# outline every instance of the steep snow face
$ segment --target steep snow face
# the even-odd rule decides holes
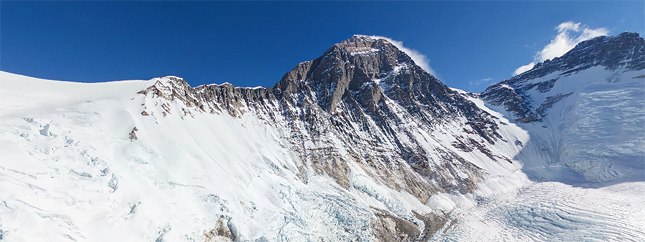
[[[642,181],[645,177],[645,41],[636,34],[625,33],[615,37],[603,37],[584,42],[562,57],[541,64],[532,70],[489,88],[481,95],[496,110],[507,112],[507,117],[518,121],[530,134],[530,141],[516,158],[524,162],[524,170],[535,180],[550,180],[561,181],[571,184],[597,186],[627,181]]]
[[[520,124],[531,134],[531,139],[516,159],[523,161],[526,173],[538,180],[554,180],[566,182],[570,184],[614,182],[642,180],[645,169],[645,86],[645,80],[641,76],[645,75],[645,71],[608,70],[603,67],[594,67],[569,75],[553,73],[541,78],[533,79],[525,85],[535,83],[554,82],[552,88],[545,92],[531,89],[523,93],[537,109],[541,118],[537,121]]]

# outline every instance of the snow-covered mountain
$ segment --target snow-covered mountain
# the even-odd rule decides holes
[[[614,37],[600,37],[580,43],[573,49],[561,57],[536,65],[533,69],[490,87],[480,95],[489,103],[509,112],[508,117],[516,121],[532,135],[529,142],[517,158],[523,162],[526,173],[539,180],[554,180],[572,184],[583,184],[595,186],[627,181],[645,181],[645,40],[634,33],[624,33]]]
[[[191,87],[183,78],[168,76],[145,81],[124,81],[90,84],[43,80],[0,71],[0,241],[216,241],[225,240],[248,241],[387,241],[488,239],[493,240],[553,239],[558,238],[645,239],[642,205],[643,179],[643,137],[645,113],[643,106],[645,64],[643,39],[631,33],[613,37],[601,37],[582,43],[565,56],[536,66],[533,70],[493,86],[479,96],[449,88],[416,64],[409,55],[385,38],[357,35],[332,46],[320,58],[298,64],[272,88],[237,88],[228,83]],[[601,188],[583,188],[579,184],[602,184]],[[591,140],[600,136],[614,138],[596,143]],[[605,116],[605,109],[621,119]],[[580,127],[594,132],[581,133]]]

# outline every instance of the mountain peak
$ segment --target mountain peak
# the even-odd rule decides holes
[[[352,57],[361,56],[366,56],[385,55],[400,57],[401,61],[411,63],[409,64],[414,64],[414,62],[403,49],[396,45],[389,39],[385,37],[355,34],[351,37],[338,43],[333,45],[331,49],[325,54],[334,53],[334,50],[337,49],[347,53]]]
[[[389,43],[391,44],[388,38],[379,36],[366,35],[358,34],[354,34],[349,38],[342,41],[336,44],[336,45],[343,46],[359,44],[372,44],[376,42],[380,42]]]
[[[356,90],[375,82],[372,80],[380,80],[390,76],[398,70],[409,69],[415,72],[423,72],[423,70],[415,64],[412,58],[384,37],[379,37],[363,35],[353,35],[353,36],[334,45],[330,48],[320,57],[311,61],[301,63],[285,75],[275,88],[279,95],[287,93],[297,94],[308,93],[315,93],[314,99],[325,109],[332,112],[345,93],[352,90]]]
[[[638,33],[630,32],[625,32],[615,36],[601,36],[579,43],[570,51],[561,57],[581,54],[590,55],[595,55],[599,57],[610,58],[631,58],[631,51],[642,49],[645,45],[645,41]]]
[[[618,38],[627,39],[643,39],[638,33],[634,32],[623,32],[617,36]]]
[[[162,77],[154,78],[150,80],[153,84],[138,93],[144,94],[151,93],[157,96],[163,97],[171,99],[177,97],[178,93],[182,95],[186,93],[188,90],[192,89],[190,85],[183,78],[175,76],[166,76]]]

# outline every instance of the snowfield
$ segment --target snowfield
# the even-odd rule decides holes
[[[487,172],[476,191],[470,194],[439,193],[422,202],[409,193],[392,189],[378,182],[354,163],[349,164],[352,188],[346,189],[329,177],[302,170],[298,155],[289,149],[286,130],[267,124],[250,113],[236,118],[226,114],[193,113],[190,118],[174,111],[164,117],[143,115],[146,106],[161,114],[164,108],[157,99],[136,93],[155,83],[151,81],[124,81],[88,84],[43,80],[0,71],[0,241],[224,241],[232,239],[243,241],[375,241],[371,226],[374,209],[385,210],[420,224],[425,224],[412,212],[440,214],[451,220],[426,239],[438,241],[645,241],[645,189],[643,161],[637,161],[644,153],[645,110],[640,99],[645,95],[644,78],[633,78],[629,72],[622,78],[594,82],[561,103],[557,103],[548,111],[567,113],[562,120],[549,119],[545,122],[552,130],[544,136],[530,136],[543,125],[514,125],[506,113],[475,98],[470,99],[503,122],[499,133],[512,144],[494,144],[494,151],[514,158],[513,163],[489,163],[478,152],[458,153]],[[564,165],[546,153],[544,147],[560,150],[556,155],[571,161],[568,167],[599,181],[612,180],[612,184],[595,188],[575,184],[561,174],[551,174],[548,167]],[[547,169],[541,175],[559,176],[545,181],[530,180],[531,169]],[[601,71],[591,68],[583,77],[594,78]],[[441,139],[450,147],[452,132]],[[601,161],[585,159],[592,156],[604,157]],[[184,107],[174,103],[176,111]],[[563,82],[575,87],[579,83]]]
[[[642,208],[645,203],[645,183],[641,182],[620,184],[596,189],[575,187],[557,182],[539,182],[513,192],[499,195],[491,199],[481,200],[477,206],[460,211],[456,222],[453,227],[443,234],[437,235],[437,240],[452,241],[642,241],[645,237],[645,212]]]

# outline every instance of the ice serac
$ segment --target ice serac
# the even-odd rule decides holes
[[[579,43],[575,48],[560,57],[537,64],[533,69],[492,86],[482,93],[481,97],[497,109],[507,111],[509,119],[518,121],[531,135],[530,143],[517,158],[525,162],[525,171],[536,180],[556,180],[574,184],[599,185],[626,181],[643,180],[645,171],[645,40],[636,33],[623,33],[612,37],[603,36]]]
[[[469,195],[491,175],[510,174],[519,167],[511,159],[519,148],[514,142],[518,139],[505,131],[505,137],[500,131],[500,125],[509,126],[475,105],[468,96],[450,88],[415,64],[409,56],[384,38],[357,35],[334,45],[317,59],[300,63],[290,71],[272,88],[240,88],[229,84],[189,87],[183,79],[172,77],[161,78],[140,93],[146,96],[143,114],[162,119],[170,113],[179,113],[182,118],[193,118],[199,113],[239,117],[252,117],[280,131],[285,146],[297,156],[297,177],[306,184],[313,177],[330,177],[341,188],[379,202],[381,207],[367,203],[360,204],[370,213],[370,227],[376,235],[389,231],[411,240],[430,236],[449,221],[440,210],[417,211],[397,208],[373,187],[372,183],[396,191],[410,194],[421,204],[428,203],[431,196],[441,194]],[[500,147],[506,147],[510,152],[494,152]],[[350,233],[348,238],[362,238]],[[384,225],[397,225],[380,229]],[[432,227],[434,232],[426,231]]]

